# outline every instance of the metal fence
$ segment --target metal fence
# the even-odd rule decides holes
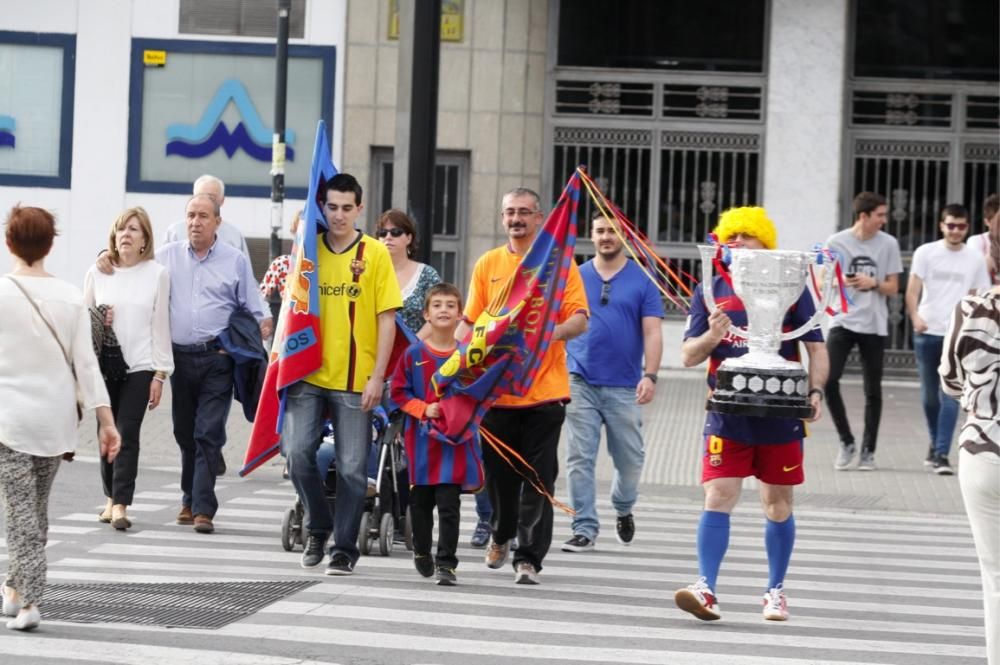
[[[938,218],[941,209],[949,203],[962,202],[970,211],[970,234],[982,232],[982,203],[985,197],[1000,190],[1000,100],[995,86],[958,82],[857,80],[851,83],[851,110],[848,133],[850,175],[844,194],[845,210],[850,210],[850,201],[858,191],[873,191],[884,195],[888,200],[889,218],[886,231],[898,239],[904,263],[900,294],[890,300],[890,332],[886,364],[888,369],[913,367],[912,328],[904,307],[904,294],[912,252],[922,244],[939,239]]]

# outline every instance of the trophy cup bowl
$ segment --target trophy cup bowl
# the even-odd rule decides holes
[[[809,252],[732,248],[731,253],[730,274],[734,291],[744,305],[748,321],[746,329],[730,326],[729,335],[744,340],[749,352],[742,356],[727,359],[717,368],[715,388],[707,403],[707,410],[730,414],[763,417],[808,418],[813,414],[808,394],[808,375],[801,363],[787,360],[778,354],[782,341],[797,338],[817,326],[832,286],[833,270],[825,271],[821,302],[808,322],[793,331],[782,332],[782,325],[786,312],[799,298],[804,290],[811,266],[819,261],[817,252]],[[709,312],[715,309],[715,301],[711,293],[713,260],[719,249],[713,246],[699,246],[703,268],[703,297]]]

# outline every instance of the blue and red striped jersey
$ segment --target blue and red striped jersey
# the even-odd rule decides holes
[[[456,445],[430,426],[425,413],[428,404],[438,401],[431,384],[431,379],[439,367],[452,355],[452,351],[437,351],[421,341],[411,345],[401,357],[393,373],[390,394],[392,406],[402,410],[405,415],[403,434],[408,463],[409,481],[411,485],[460,484],[464,491],[476,491],[483,486],[482,456],[478,436]]]

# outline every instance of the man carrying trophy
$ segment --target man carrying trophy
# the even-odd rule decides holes
[[[718,245],[701,247],[705,276],[693,295],[681,353],[684,365],[690,367],[709,359],[708,380],[710,395],[704,431],[702,478],[705,501],[697,532],[699,581],[675,592],[676,605],[706,622],[721,618],[715,591],[716,579],[729,542],[730,515],[740,499],[743,477],[756,476],[766,519],[765,540],[769,571],[763,610],[764,619],[782,621],[789,618],[783,584],[794,543],[795,524],[792,512],[793,486],[803,483],[803,442],[806,432],[804,421],[813,422],[820,418],[823,389],[828,373],[828,355],[817,323],[834,288],[834,270],[825,270],[819,309],[805,284],[814,264],[822,262],[824,253],[777,251],[777,230],[762,207],[742,207],[724,211],[714,232]],[[803,342],[809,357],[808,372],[799,363],[799,342]],[[720,273],[712,278],[713,264]]]

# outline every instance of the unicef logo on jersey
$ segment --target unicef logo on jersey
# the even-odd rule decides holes
[[[15,132],[16,123],[13,117],[6,115],[0,115],[0,148],[14,148],[16,143]]]
[[[356,300],[361,296],[362,290],[359,284],[355,283],[342,283],[338,285],[320,284],[318,288],[321,295],[328,296],[341,297],[345,296],[352,300]]]
[[[222,148],[230,160],[237,151],[241,150],[252,158],[262,162],[270,162],[272,157],[272,139],[273,131],[264,125],[246,89],[240,81],[231,79],[223,82],[196,124],[175,123],[166,127],[166,156],[174,155],[191,159],[204,158]],[[230,102],[234,105],[241,119],[231,131],[223,121],[222,117]],[[295,152],[291,145],[295,143],[295,133],[291,130],[286,130],[286,159],[294,162]]]

